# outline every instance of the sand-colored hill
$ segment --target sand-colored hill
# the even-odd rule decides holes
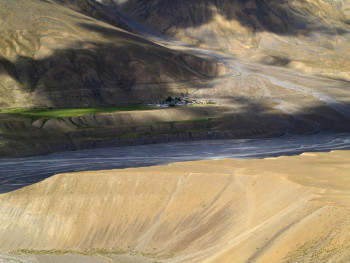
[[[207,0],[185,1],[141,0],[127,0],[120,3],[120,8],[124,14],[142,23],[156,32],[170,36],[182,41],[204,47],[208,47],[231,53],[235,56],[267,64],[283,66],[309,74],[318,75],[339,79],[350,80],[349,63],[350,51],[349,47],[350,37],[350,2],[346,0],[289,0],[285,1],[273,0]]]
[[[0,108],[13,107],[86,107],[100,105],[111,105],[153,101],[186,91],[188,82],[205,79],[225,73],[225,67],[222,63],[171,50],[114,26],[121,23],[118,18],[93,1],[75,1],[5,0],[0,2]],[[115,19],[109,24],[100,21],[108,21],[109,16]]]
[[[0,196],[0,240],[1,258],[20,259],[25,262],[65,262],[82,260],[86,262],[253,262],[350,262],[350,239],[348,235],[350,228],[350,151],[337,151],[329,153],[308,153],[297,156],[242,161],[228,160],[189,162],[156,167],[56,175],[37,184]],[[12,254],[7,253],[11,251],[18,251]]]

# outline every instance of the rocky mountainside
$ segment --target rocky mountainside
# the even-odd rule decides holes
[[[307,73],[339,79],[350,80],[350,2],[346,0],[333,1],[329,0],[221,0],[176,1],[150,0],[129,0],[119,4],[124,15],[136,20],[159,33],[174,37],[179,40],[199,46],[206,47],[229,52],[235,56],[263,63],[287,67]]]
[[[196,139],[243,138],[278,136],[286,133],[305,134],[321,132],[350,132],[350,26],[348,1],[297,0],[280,1],[274,0],[205,0],[191,1],[95,0],[2,0],[0,4],[0,157],[42,154],[54,151]],[[93,108],[99,106],[119,106],[123,104],[139,110],[146,104],[162,101],[169,97],[187,98],[186,106],[173,110],[155,106],[154,112],[145,113],[141,110],[122,112],[106,108],[81,118],[80,108]],[[59,108],[68,114],[61,115],[59,111],[46,115],[39,112]],[[144,116],[136,124],[132,116]],[[189,105],[194,101],[210,105]],[[144,102],[142,107],[134,106]]]
[[[187,81],[196,81],[209,78],[225,73],[225,67],[216,61],[201,58],[169,49],[116,27],[117,24],[125,28],[116,16],[109,19],[112,15],[104,6],[93,1],[49,1],[31,0],[27,1],[13,0],[5,0],[0,2],[0,108],[13,107],[80,107],[153,101],[185,90]],[[105,21],[111,23],[107,24],[100,21]]]

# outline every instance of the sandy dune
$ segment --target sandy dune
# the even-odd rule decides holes
[[[350,209],[350,151],[336,151],[329,153],[310,153],[297,156],[242,161],[228,160],[189,162],[146,168],[63,174],[57,175],[37,184],[0,196],[0,245],[2,256],[28,262],[35,259],[41,262],[67,262],[67,258],[81,257],[92,262],[151,262],[155,261],[176,262],[326,262],[350,262]],[[12,251],[18,251],[14,254],[5,254]]]

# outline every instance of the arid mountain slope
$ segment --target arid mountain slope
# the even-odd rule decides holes
[[[103,4],[98,1],[92,0],[52,0],[55,2],[71,9],[78,12],[93,18],[112,25],[125,30],[130,31],[130,29],[123,23],[121,18],[119,17],[117,13],[113,11],[113,9],[106,7],[107,3],[105,2]]]
[[[120,10],[126,15],[136,20],[159,33],[174,37],[182,41],[204,47],[208,47],[229,52],[236,56],[268,64],[284,66],[307,73],[341,79],[350,80],[350,3],[346,0],[341,1],[307,0],[201,0],[197,1],[127,0],[120,4]]]
[[[80,118],[79,112],[65,116],[54,115],[49,117],[24,115],[17,111],[0,111],[0,156],[34,155],[57,151],[95,147],[141,143],[200,138],[246,138],[266,136],[278,136],[285,133],[350,132],[350,87],[348,75],[350,68],[348,2],[304,1],[239,1],[235,0],[201,1],[150,1],[132,0],[126,1],[40,0],[2,0],[0,4],[0,110],[6,108],[60,108],[91,108],[98,106],[157,102],[171,96],[179,96],[202,103],[211,102],[217,105],[185,106],[175,110],[158,110],[151,113],[137,111],[120,115],[99,113]],[[200,46],[185,45],[170,38],[152,34],[148,27],[154,30]],[[136,123],[129,116],[147,116]],[[143,25],[124,17],[125,14],[140,21]],[[119,28],[130,28],[134,34]]]
[[[189,162],[156,167],[57,175],[39,183],[11,193],[0,195],[0,248],[2,253],[18,251],[11,255],[0,254],[0,257],[15,257],[19,253],[24,263],[29,257],[34,262],[73,262],[73,258],[80,254],[90,257],[91,262],[130,262],[112,259],[122,255],[138,255],[143,258],[131,262],[146,262],[146,256],[162,262],[267,262],[348,262],[350,258],[350,240],[348,234],[350,230],[350,183],[348,173],[350,166],[350,154],[347,150],[328,153],[310,153],[297,156],[241,161],[228,160]]]
[[[0,2],[0,108],[11,107],[59,106],[64,107],[103,105],[142,102],[163,98],[186,89],[186,82],[192,80],[199,80],[218,75],[225,72],[225,67],[221,64],[171,50],[153,43],[140,37],[69,9],[63,5],[73,6],[70,1],[65,1],[64,5],[49,1],[31,0],[26,1],[14,0],[5,0]],[[76,9],[85,11],[94,17],[103,16],[108,17],[108,13],[102,13],[103,5],[96,5],[96,12],[85,9],[81,2],[74,2]],[[95,7],[89,4],[89,8]]]

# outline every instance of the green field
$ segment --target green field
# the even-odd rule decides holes
[[[156,109],[156,106],[150,106],[143,104],[128,104],[130,105],[110,106],[101,107],[81,108],[75,108],[53,109],[44,108],[36,109],[6,109],[1,111],[0,113],[12,114],[18,116],[36,118],[51,118],[70,117],[86,115],[94,115],[103,113],[107,113],[125,111],[148,110]]]

